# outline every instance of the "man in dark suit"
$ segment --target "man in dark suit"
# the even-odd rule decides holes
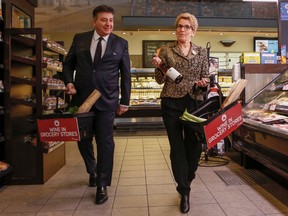
[[[82,139],[78,144],[79,150],[84,160],[87,172],[90,174],[89,181],[89,186],[97,186],[96,196],[95,200],[96,204],[103,204],[108,198],[106,186],[110,186],[112,177],[114,151],[113,128],[115,114],[121,115],[127,111],[129,106],[131,87],[130,60],[128,49],[128,42],[122,38],[112,33],[114,22],[114,9],[105,5],[100,5],[93,10],[93,25],[95,30],[83,33],[75,34],[72,44],[63,64],[63,74],[68,94],[72,95],[71,106],[80,106],[95,88],[100,91],[101,96],[90,110],[95,112],[94,123],[94,130],[97,149],[97,164],[96,162],[92,143],[92,139]]]

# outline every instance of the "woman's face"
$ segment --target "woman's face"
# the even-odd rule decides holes
[[[177,41],[181,43],[191,42],[191,36],[192,38],[195,34],[194,30],[193,30],[191,25],[189,21],[189,20],[184,19],[180,19],[176,27],[176,31]]]

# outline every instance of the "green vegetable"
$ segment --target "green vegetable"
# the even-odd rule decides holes
[[[206,121],[207,119],[195,116],[195,115],[190,114],[187,110],[186,108],[185,110],[180,118],[181,119],[187,121],[189,121],[199,123]]]
[[[78,112],[78,109],[80,109],[76,106],[72,106],[74,107],[69,107],[68,112],[73,114]]]

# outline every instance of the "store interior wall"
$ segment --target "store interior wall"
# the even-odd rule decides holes
[[[209,41],[211,46],[210,51],[210,55],[214,57],[218,57],[219,53],[235,53],[240,55],[243,52],[253,52],[254,46],[254,35],[242,33],[227,32],[222,35],[217,35],[214,33],[208,34],[210,33],[197,32],[194,38],[192,38],[192,42],[205,48]],[[142,68],[142,41],[147,40],[175,40],[176,36],[172,32],[174,31],[149,31],[131,32],[124,35],[123,36],[122,31],[115,31],[114,33],[124,38],[128,41],[129,45],[129,52],[131,57],[132,63],[132,67],[138,68]],[[76,32],[54,32],[49,33],[45,33],[46,37],[54,41],[63,41],[66,49],[68,50],[72,42],[73,37]],[[223,46],[220,42],[222,40],[229,40],[227,39],[236,41],[231,47],[227,47]],[[231,62],[226,62],[229,63],[228,68],[232,68],[233,64],[237,62],[238,58]],[[273,38],[276,35],[272,35]]]
[[[63,41],[64,47],[68,50],[71,44],[73,37],[76,33],[92,30],[92,12],[95,7],[103,2],[99,0],[78,0],[62,1],[62,6],[59,1],[54,1],[38,0],[38,6],[35,10],[35,26],[43,28],[44,35],[48,38],[54,41]],[[266,29],[256,28],[252,29],[244,28],[221,28],[215,29],[212,25],[211,32],[206,27],[204,28],[200,25],[195,37],[191,40],[196,44],[205,47],[209,41],[211,46],[210,52],[212,57],[218,57],[217,55],[223,55],[230,54],[241,55],[242,52],[252,52],[254,49],[254,37],[277,37],[277,29]],[[128,40],[129,44],[129,51],[131,58],[133,67],[139,68],[143,67],[142,62],[142,41],[147,40],[175,40],[176,36],[172,34],[174,29],[167,30],[157,29],[154,25],[153,30],[137,30],[137,26],[132,30],[127,30],[127,26],[123,26],[123,16],[130,16],[133,10],[138,16],[141,10],[144,13],[148,1],[114,0],[104,1],[116,10],[115,17],[114,33]],[[179,7],[183,9],[184,5],[195,4],[187,1],[173,2],[167,2],[172,5],[163,8],[161,7],[162,0],[156,1],[149,1],[149,13],[153,15],[153,12],[159,14],[156,9],[162,9],[171,15],[173,9],[175,13],[179,13]],[[270,9],[271,14],[266,14],[263,5],[256,3],[252,6],[258,9],[253,11],[252,15],[258,17],[256,12],[260,10],[262,16],[269,17],[274,15],[274,10]],[[232,40],[237,41],[230,47],[225,47],[219,42],[222,40]],[[220,4],[224,5],[235,5],[235,6],[244,4],[237,1],[229,1]],[[232,62],[224,63],[228,68],[232,68],[233,63],[237,63],[239,58],[234,58]],[[226,10],[221,9],[222,13],[218,16],[230,16],[228,6]],[[215,6],[216,2],[211,1],[201,3],[204,7],[210,4]],[[213,14],[204,14],[211,16],[216,15],[211,12],[216,13],[217,9],[214,10],[206,10],[202,12],[209,12]],[[239,10],[243,12],[243,17],[248,12],[242,9],[247,7],[241,6]],[[196,7],[189,7],[192,13],[197,13]],[[266,6],[272,7],[267,3]],[[249,5],[247,2],[245,5]]]

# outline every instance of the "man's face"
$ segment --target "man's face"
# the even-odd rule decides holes
[[[93,25],[96,30],[96,31],[99,35],[103,37],[104,36],[108,35],[113,31],[114,23],[114,17],[112,13],[104,12],[100,12],[93,20]]]

